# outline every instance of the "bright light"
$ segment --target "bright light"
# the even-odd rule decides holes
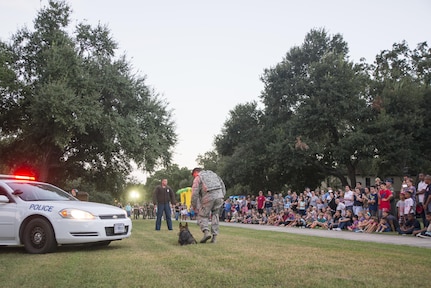
[[[16,178],[14,179],[23,180],[33,180],[34,182],[35,178],[36,177],[31,176],[17,175],[13,176]]]
[[[139,198],[139,194],[138,192],[133,190],[133,191],[130,192],[130,197],[133,199],[131,200],[135,200]]]
[[[95,219],[94,215],[93,215],[90,213],[82,210],[74,209],[64,209],[59,212],[59,214],[64,218],[74,219],[83,220],[91,220]]]

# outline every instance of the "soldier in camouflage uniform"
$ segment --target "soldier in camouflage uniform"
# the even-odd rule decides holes
[[[155,207],[153,203],[149,203],[147,207],[148,217],[148,219],[154,219],[155,217],[155,212],[154,214],[155,208]]]
[[[197,213],[197,220],[204,235],[200,242],[201,243],[205,243],[212,237],[211,243],[216,243],[216,238],[219,233],[219,213],[224,201],[224,197],[226,193],[225,185],[220,177],[215,173],[209,170],[203,170],[200,168],[195,168],[192,172],[194,179],[192,187],[192,195],[191,204]],[[209,220],[211,214],[211,235],[209,228]]]

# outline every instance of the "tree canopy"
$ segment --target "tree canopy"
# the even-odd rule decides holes
[[[262,189],[279,190],[290,188],[301,190],[310,185],[316,188],[331,175],[340,185],[355,184],[357,175],[383,177],[403,174],[408,170],[410,175],[431,168],[431,155],[422,153],[429,150],[430,137],[427,132],[431,121],[426,111],[429,107],[431,52],[426,43],[421,43],[412,52],[404,42],[394,44],[391,50],[384,50],[377,56],[373,66],[363,62],[355,63],[349,60],[347,44],[340,34],[330,35],[323,29],[313,29],[306,35],[303,45],[291,48],[280,63],[264,71],[262,78],[264,89],[261,95],[263,107],[259,110],[256,103],[239,104],[233,109],[222,130],[215,140],[215,155],[211,159],[217,159],[221,175],[244,193],[256,193]]]
[[[49,1],[48,6],[40,10],[34,22],[34,29],[23,28],[16,32],[9,43],[0,42],[0,90],[1,94],[0,111],[0,156],[1,168],[11,171],[24,167],[34,170],[40,180],[62,185],[68,180],[79,177],[96,184],[98,191],[119,191],[131,170],[131,160],[147,171],[153,171],[157,166],[170,164],[172,156],[172,148],[177,142],[176,130],[167,102],[145,84],[145,76],[136,75],[125,55],[116,55],[117,45],[107,27],[99,24],[95,27],[80,22],[71,34],[70,23],[71,9],[64,1]]]

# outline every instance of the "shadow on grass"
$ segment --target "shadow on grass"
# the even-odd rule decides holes
[[[80,252],[84,251],[88,252],[95,251],[104,251],[102,250],[110,251],[114,251],[118,249],[123,249],[124,247],[112,245],[108,246],[103,246],[95,244],[82,244],[80,245],[64,245],[58,246],[56,250],[52,253],[65,253]],[[13,254],[28,254],[23,246],[0,246],[0,255]]]

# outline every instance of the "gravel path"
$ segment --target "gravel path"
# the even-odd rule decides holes
[[[239,228],[262,230],[280,232],[298,234],[312,236],[343,239],[369,242],[382,243],[420,247],[431,249],[431,239],[426,239],[409,235],[397,235],[381,233],[358,233],[347,231],[334,231],[319,229],[309,229],[291,228],[274,226],[247,224],[220,222],[220,226],[241,227]]]

